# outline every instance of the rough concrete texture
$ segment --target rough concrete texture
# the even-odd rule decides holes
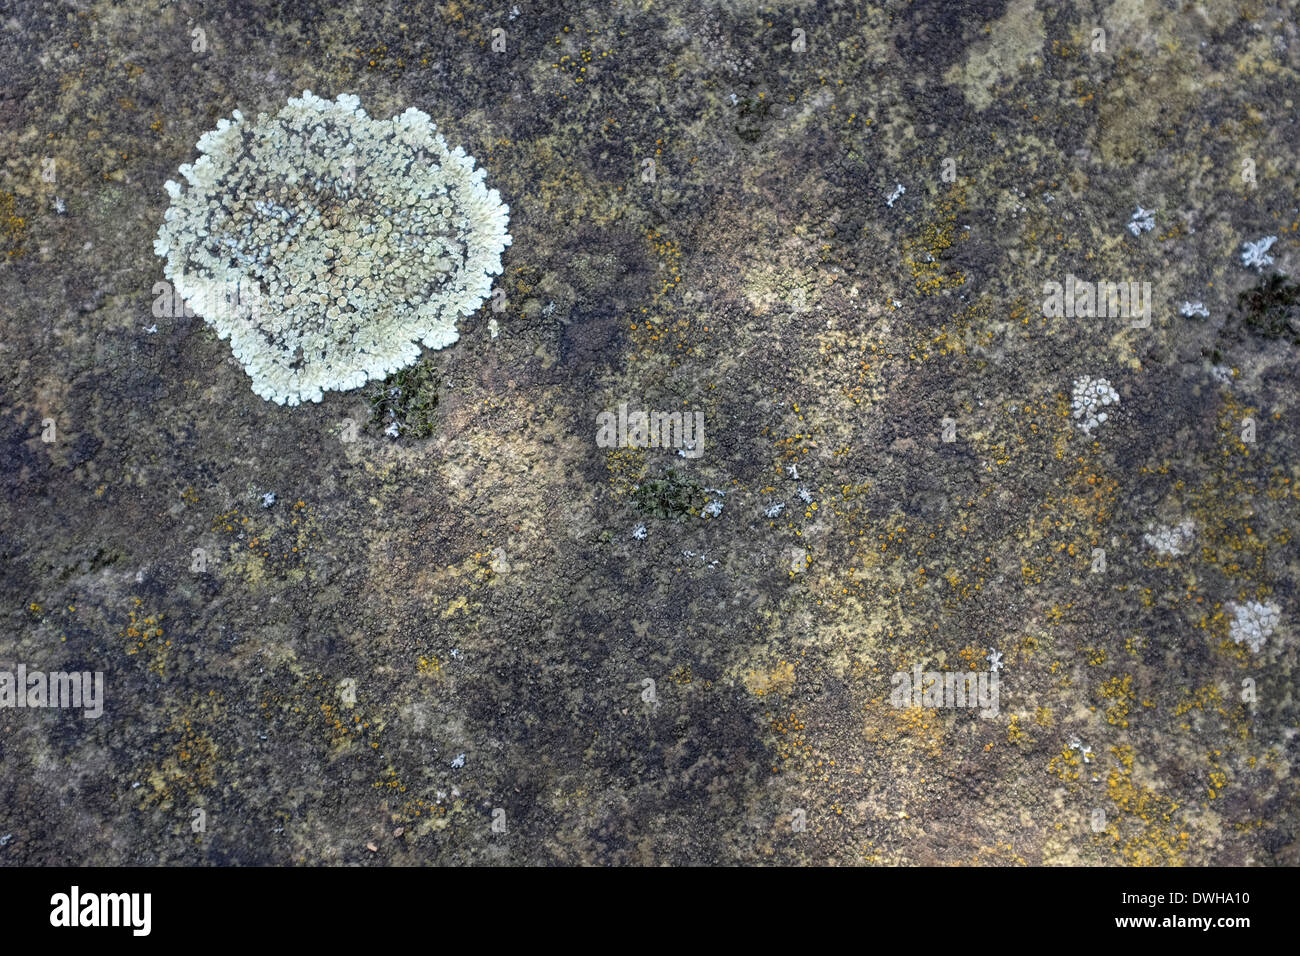
[[[843,864],[1296,864],[1297,292],[1272,274],[1300,269],[1300,44],[1295,3],[999,0],[762,5],[687,2],[398,4],[85,2],[11,4],[0,27],[0,441],[1,669],[104,672],[105,713],[0,708],[0,864],[830,863]],[[201,318],[153,314],[162,265],[150,248],[168,200],[162,186],[222,115],[274,110],[299,92],[356,93],[373,117],[418,107],[479,161],[512,210],[502,313],[487,305],[461,323],[462,339],[391,382],[293,409],[266,403]],[[704,413],[703,453],[598,446],[596,415],[620,405]],[[1000,653],[999,714],[890,703],[896,671],[983,672]],[[1151,282],[1151,321],[1044,316],[1044,283]],[[1075,380],[1104,377],[1120,398],[1086,434],[1070,412]],[[1233,637],[1234,606],[1274,604],[1280,621],[1256,653]],[[1273,266],[1244,268],[1241,244],[1272,235]],[[1140,205],[1153,228],[1127,228]]]

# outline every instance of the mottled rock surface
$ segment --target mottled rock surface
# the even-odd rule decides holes
[[[1297,295],[1272,274],[1300,269],[1300,45],[1295,4],[940,0],[862,4],[271,4],[129,3],[12,4],[0,29],[0,614],[0,668],[103,671],[106,713],[0,709],[0,864],[516,863],[1291,864],[1296,862]],[[373,117],[419,107],[477,160],[512,211],[501,298],[460,323],[461,341],[389,382],[292,409],[265,402],[203,320],[161,308],[153,243],[175,171],[220,116],[274,110],[302,90],[357,94]],[[890,704],[893,673],[983,670],[1000,666],[999,714]],[[703,449],[600,447],[596,416],[625,402],[633,409],[704,413]],[[1045,283],[1150,283],[1150,317],[1044,316]],[[1074,381],[1104,378],[1120,397],[1087,433],[1070,413]],[[1233,606],[1276,605],[1279,622],[1257,651],[1232,637]],[[1190,521],[1196,535],[1183,554],[1161,553],[1143,535]],[[1243,266],[1242,244],[1273,235],[1271,267]]]

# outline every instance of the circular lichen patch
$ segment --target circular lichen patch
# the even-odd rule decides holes
[[[475,311],[488,296],[507,244],[508,207],[461,148],[449,149],[428,115],[414,108],[388,120],[370,119],[355,96],[342,95],[332,102],[305,92],[272,117],[262,112],[250,123],[239,111],[199,139],[200,160],[178,169],[186,184],[166,182],[171,201],[154,246],[177,293],[225,339],[250,376],[255,394],[282,404],[321,400],[323,391],[355,388],[416,362],[422,345],[442,349],[458,339],[456,320]]]

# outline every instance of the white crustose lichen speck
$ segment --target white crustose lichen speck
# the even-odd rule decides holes
[[[355,388],[416,362],[422,345],[441,349],[458,340],[457,320],[475,311],[489,295],[506,245],[509,207],[483,183],[485,172],[460,148],[450,150],[428,115],[413,108],[388,120],[371,119],[350,94],[329,102],[306,91],[272,116],[263,113],[251,122],[238,111],[199,138],[200,159],[178,169],[185,183],[165,183],[171,201],[154,246],[176,291],[226,340],[251,378],[255,394],[281,404],[321,400],[323,391]]]
[[[1118,403],[1119,397],[1107,379],[1083,377],[1075,381],[1073,387],[1072,413],[1079,428],[1087,434],[1107,420],[1108,414],[1101,410],[1105,406]]]
[[[1189,518],[1176,525],[1152,525],[1143,537],[1144,542],[1152,549],[1163,555],[1170,556],[1180,556],[1186,553],[1194,539],[1195,533],[1195,525]]]
[[[1230,625],[1230,634],[1235,643],[1247,643],[1252,653],[1258,653],[1268,637],[1272,635],[1280,620],[1280,610],[1276,604],[1251,601],[1243,604],[1231,603],[1226,608],[1233,615]]]

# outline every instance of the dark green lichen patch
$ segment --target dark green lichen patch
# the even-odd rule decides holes
[[[1237,313],[1244,325],[1260,335],[1288,340],[1295,345],[1300,345],[1300,284],[1290,281],[1282,273],[1274,273],[1259,282],[1256,286],[1241,293],[1237,301]]]
[[[747,95],[736,103],[737,118],[735,125],[735,132],[746,143],[756,143],[767,124],[772,101],[764,95],[758,95]]]
[[[434,434],[436,427],[435,415],[438,404],[438,381],[436,371],[430,362],[423,361],[398,371],[370,390],[368,397],[371,410],[369,427],[387,432],[396,424],[398,435],[416,438],[427,438]]]
[[[708,501],[708,496],[705,490],[698,482],[680,475],[674,470],[669,470],[664,477],[651,480],[640,485],[633,491],[633,499],[639,511],[654,517],[680,521],[699,516]]]

